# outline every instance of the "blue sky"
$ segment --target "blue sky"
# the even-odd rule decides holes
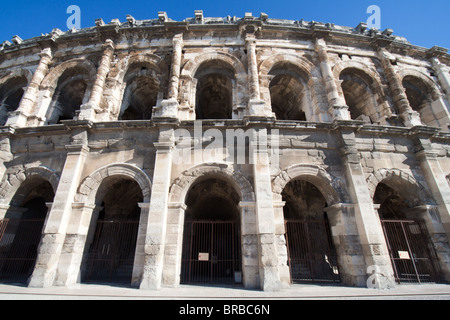
[[[47,33],[56,28],[67,31],[66,22],[70,15],[66,13],[67,7],[71,5],[78,5],[81,10],[81,28],[93,26],[95,19],[101,18],[107,23],[116,18],[125,21],[127,14],[131,14],[137,19],[150,19],[157,18],[157,11],[166,11],[169,17],[175,20],[181,20],[185,18],[194,16],[194,10],[203,10],[206,17],[224,17],[228,15],[232,16],[243,17],[245,12],[252,12],[254,16],[259,16],[259,12],[266,12],[270,17],[297,20],[328,22],[346,26],[355,27],[361,22],[365,22],[370,15],[365,12],[369,5],[378,5],[381,10],[381,29],[390,28],[394,30],[394,34],[404,37],[413,44],[429,48],[436,45],[450,49],[450,0],[393,0],[389,1],[381,0],[343,0],[339,1],[323,0],[245,0],[210,0],[206,1],[174,0],[142,0],[138,1],[128,0],[46,0],[38,1],[17,0],[13,1],[0,1],[0,19],[1,23],[0,36],[0,43],[17,35],[24,39],[38,36],[42,33]]]

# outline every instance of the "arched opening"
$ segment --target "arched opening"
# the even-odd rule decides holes
[[[287,63],[282,63],[275,66],[269,73],[272,79],[271,80],[269,86],[272,110],[275,114],[277,119],[282,120],[294,120],[307,121],[306,113],[309,105],[309,97],[308,88],[300,71],[293,66]]]
[[[238,205],[240,198],[235,189],[228,183],[223,180],[214,178],[209,178],[195,183],[188,192],[186,199],[187,208],[185,214],[181,274],[180,283],[213,283],[217,284],[234,283],[241,283],[242,273],[240,241],[240,215]]]
[[[341,72],[340,77],[342,90],[350,113],[351,119],[364,121],[368,123],[377,123],[379,120],[379,114],[380,110],[378,110],[379,103],[377,102],[377,98],[373,89],[372,90],[373,79],[363,72],[354,68],[347,68]]]
[[[46,203],[52,203],[54,196],[54,192],[50,182],[35,176],[24,181],[15,194],[3,220],[0,220],[0,282],[26,284],[33,272],[37,258],[38,248],[42,235],[42,231],[48,210]]]
[[[195,110],[196,114],[196,119],[232,119],[233,103],[233,92],[234,72],[227,64],[219,60],[212,60],[202,64],[197,71],[194,78],[196,79],[196,106]]]
[[[327,216],[325,212],[327,205],[326,199],[315,185],[307,181],[296,179],[288,183],[283,190],[282,194],[282,198],[285,202],[284,211],[284,215],[286,230],[286,240],[288,251],[288,261],[291,277],[291,281],[295,283],[307,283],[340,282],[340,278],[337,260],[337,254],[332,239],[331,232]]]
[[[378,211],[382,225],[385,238],[388,246],[391,262],[393,267],[396,280],[399,283],[426,283],[439,281],[440,273],[435,250],[428,233],[424,221],[415,217],[409,201],[387,182],[380,182],[377,186],[373,199],[375,204],[379,204]]]
[[[92,217],[91,227],[89,232],[85,250],[85,255],[82,273],[82,281],[89,283],[108,283],[130,285],[132,280],[138,231],[139,227],[140,212],[139,203],[143,201],[143,196],[142,191],[137,182],[128,178],[117,176],[109,176],[101,184],[97,192],[96,198],[96,202],[101,205],[99,212]]]
[[[435,126],[439,127],[439,122],[436,116],[433,111],[432,104],[433,101],[431,88],[421,79],[413,76],[405,76],[402,81],[403,86],[409,103],[412,109],[416,111],[420,114],[420,118],[423,123],[430,126]]]
[[[8,113],[16,110],[19,106],[20,102],[28,84],[26,77],[16,77],[11,79],[10,79],[1,87],[0,92],[0,126],[5,125],[7,121],[8,117]]]
[[[130,67],[124,79],[126,83],[123,99],[119,115],[119,120],[151,120],[153,107],[157,105],[158,100],[158,96],[160,92],[160,86],[157,73],[147,63],[137,63]]]
[[[47,120],[48,124],[54,124],[61,123],[61,120],[68,120],[75,119],[82,104],[87,102],[87,90],[90,79],[88,71],[82,68],[75,68],[68,68],[59,78],[57,84],[47,116]]]

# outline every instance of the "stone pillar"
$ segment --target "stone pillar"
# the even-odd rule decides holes
[[[432,142],[429,135],[436,131],[434,130],[431,132],[425,131],[426,129],[420,131],[416,131],[417,147],[418,150],[415,154],[420,164],[424,177],[432,195],[438,206],[438,209],[441,221],[448,239],[450,239],[450,188],[443,170],[441,166],[436,152],[433,148]]]
[[[33,110],[34,105],[36,102],[39,90],[39,87],[44,78],[47,74],[49,69],[49,64],[51,63],[53,56],[50,48],[44,48],[39,55],[41,59],[25,92],[18,108],[16,111],[12,112],[6,124],[7,125],[15,127],[22,127],[26,126],[28,118]]]
[[[84,163],[89,150],[87,146],[87,132],[83,129],[82,132],[78,131],[73,135],[73,144],[67,145],[67,156],[58,187],[56,191],[52,208],[48,215],[43,231],[43,236],[38,249],[38,255],[35,268],[29,284],[30,287],[48,287],[53,285],[57,270],[71,215],[72,209],[72,202],[79,184]],[[84,143],[80,144],[78,139],[84,136]]]
[[[406,127],[418,126],[422,125],[420,118],[420,114],[412,109],[410,105],[406,95],[405,90],[399,78],[397,77],[395,68],[390,61],[394,59],[389,52],[385,48],[380,48],[378,52],[380,57],[385,74],[387,78],[394,102]]]
[[[6,171],[6,167],[5,167],[4,163],[13,160],[14,157],[11,151],[10,137],[14,134],[15,130],[16,129],[9,127],[11,128],[5,128],[0,134],[0,180],[1,182]]]
[[[248,69],[249,87],[250,99],[253,100],[260,99],[260,92],[259,85],[258,72],[256,54],[256,39],[254,35],[247,35],[246,38],[247,59],[248,63]]]
[[[146,234],[148,227],[150,204],[151,203],[148,202],[144,203],[137,203],[141,210],[140,209],[139,227],[137,236],[136,245],[135,256],[133,265],[132,278],[131,283],[132,287],[139,287],[141,282],[145,267],[145,250]]]
[[[174,144],[174,132],[173,125],[166,123],[160,123],[159,141],[154,143],[156,150],[156,155],[154,169],[154,174],[152,184],[151,200],[150,204],[145,243],[145,264],[143,278],[139,288],[143,289],[161,289],[166,235],[166,228],[168,208],[168,197],[170,185],[172,162],[172,155]]]
[[[106,77],[110,70],[110,67],[114,52],[114,42],[109,39],[103,44],[103,54],[98,68],[96,78],[92,90],[89,101],[85,104],[81,105],[80,109],[79,120],[90,120],[94,121],[96,117],[96,114],[100,112],[100,105],[103,94],[106,78]]]
[[[375,280],[372,287],[383,289],[394,286],[395,280],[387,246],[379,217],[373,203],[367,184],[364,171],[361,165],[357,148],[356,148],[354,128],[348,128],[340,127],[337,133],[341,138],[341,145],[343,166],[347,182],[349,193],[354,206],[354,217],[359,238],[366,266],[366,270],[376,270],[375,276],[371,278]]]
[[[167,227],[164,262],[164,267],[162,277],[162,282],[164,286],[175,287],[179,285],[180,281],[181,267],[181,263],[183,244],[184,222],[186,206],[184,203],[169,203],[167,217]]]
[[[287,263],[288,259],[285,222],[283,209],[286,201],[276,201],[275,198],[273,202],[274,216],[275,234],[277,243],[278,265],[278,270],[282,287],[285,288],[290,286],[291,282],[290,271],[289,267]]]
[[[180,72],[182,54],[183,42],[183,34],[176,34],[173,39],[173,51],[172,62],[170,71],[170,75],[168,93],[168,99],[178,99],[178,92]]]
[[[69,225],[66,232],[64,244],[59,262],[54,284],[57,286],[68,286],[75,285],[80,278],[81,267],[83,256],[91,241],[87,241],[89,231],[93,232],[95,229],[95,224],[91,223],[96,221],[99,212],[102,208],[94,204],[76,203],[72,203],[72,212],[71,212]]]
[[[328,56],[326,43],[324,39],[317,39],[315,44],[317,53],[318,53],[323,80],[325,84],[329,106],[329,112],[331,115],[333,120],[351,120],[349,111],[344,98],[340,94],[334,76]]]
[[[431,59],[432,66],[434,71],[435,72],[439,82],[446,95],[445,96],[448,104],[450,104],[450,72],[450,68],[445,65],[446,64],[441,63],[437,57],[435,57]]]
[[[183,34],[179,33],[174,36],[172,41],[173,45],[172,63],[170,69],[170,75],[167,95],[167,99],[163,100],[161,103],[161,107],[155,107],[153,113],[152,117],[173,118],[178,118],[178,96],[180,76],[183,41]]]
[[[247,53],[248,75],[249,93],[250,93],[248,105],[248,115],[253,116],[271,117],[273,116],[270,108],[267,108],[264,101],[260,97],[260,92],[258,72],[256,52],[256,36],[252,33],[246,35],[246,47]]]
[[[354,286],[361,287],[366,286],[367,279],[366,266],[365,260],[357,227],[355,221],[355,214],[354,205],[349,203],[338,203],[325,208],[330,225],[333,242],[336,250],[340,278],[342,283],[349,286]]]
[[[244,202],[242,201],[239,203],[241,223],[241,239],[242,261],[242,280],[244,288],[255,289],[260,287],[259,266],[259,259],[258,238],[256,220],[256,203],[253,201],[248,201]]]
[[[282,288],[278,269],[277,239],[275,233],[275,225],[272,189],[270,171],[270,165],[267,147],[267,129],[262,127],[256,127],[251,129],[252,135],[249,143],[252,147],[249,152],[250,163],[253,165],[254,186],[256,202],[256,229],[258,241],[258,249],[260,286],[263,291],[278,291]]]

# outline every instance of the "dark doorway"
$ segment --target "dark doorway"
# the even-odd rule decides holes
[[[284,209],[285,224],[286,230],[286,240],[288,252],[288,264],[290,269],[291,279],[292,283],[307,283],[340,282],[340,278],[335,247],[334,247],[328,220],[324,210],[327,204],[325,199],[320,191],[311,183],[301,180],[294,180],[287,184],[282,193],[283,201],[286,201]]]
[[[385,238],[388,246],[391,262],[394,270],[395,278],[398,283],[432,283],[440,281],[440,271],[437,256],[425,225],[424,221],[411,217],[408,202],[396,191],[385,183],[381,182],[377,186],[374,198],[374,202],[380,204],[379,213]]]
[[[235,190],[227,183],[219,179],[208,179],[193,186],[188,194],[186,202],[187,206],[184,229],[182,258],[181,283],[186,284],[198,283],[231,284],[241,282],[242,272],[240,242],[240,228],[238,204],[239,197]]]
[[[48,210],[46,202],[52,202],[54,195],[52,187],[49,182],[39,178],[34,177],[24,181],[11,202],[11,207],[7,212],[4,219],[0,221],[0,281],[6,283],[27,284],[29,277],[33,274],[38,252],[38,248],[42,235],[42,231]]]
[[[109,178],[104,181],[99,189],[100,198],[102,198],[102,205],[103,209],[99,213],[92,241],[89,248],[88,255],[86,260],[83,281],[91,283],[108,283],[128,285],[131,284],[139,224],[140,210],[138,203],[142,201],[142,193],[138,184],[132,180],[117,178]]]
[[[233,100],[232,98],[234,75],[232,69],[224,62],[217,60],[214,60],[203,63],[196,73],[195,78],[197,80],[196,89],[196,106],[195,110],[196,114],[196,119],[232,119]]]
[[[424,223],[420,221],[410,220],[381,220],[385,236],[388,246],[391,260],[394,270],[396,281],[399,283],[432,283],[439,282],[439,267],[436,262],[437,258],[435,255],[434,250],[428,236]]]

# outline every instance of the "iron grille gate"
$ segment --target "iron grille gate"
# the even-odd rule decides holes
[[[126,283],[131,282],[132,273],[134,261],[139,221],[103,221],[98,220],[94,240],[91,246],[86,263],[86,268],[84,282],[103,282]]]
[[[23,283],[27,282],[33,271],[37,257],[37,249],[42,236],[42,230],[45,219],[5,219],[0,221],[0,281],[4,282]]]
[[[286,239],[288,251],[288,261],[291,277],[291,281],[295,283],[312,282],[340,282],[340,278],[337,263],[337,257],[335,249],[332,242],[328,220],[285,220],[286,232]]]
[[[241,282],[241,256],[238,226],[237,222],[211,221],[189,221],[185,223],[183,247],[182,262],[181,283],[230,283]]]
[[[394,271],[396,280],[400,283],[408,282],[413,283],[433,283],[439,281],[439,266],[437,262],[437,257],[425,227],[424,222],[411,220],[383,220],[381,221],[389,250],[390,257]]]

